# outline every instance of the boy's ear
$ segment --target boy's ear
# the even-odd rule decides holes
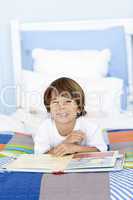
[[[78,115],[79,113],[80,115],[81,110],[79,107],[77,110]]]
[[[79,116],[81,112],[81,109],[78,108],[77,112],[77,116]]]

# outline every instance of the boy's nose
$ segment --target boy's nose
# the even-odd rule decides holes
[[[60,107],[64,107],[65,106],[65,102],[61,101],[60,100],[59,105]]]

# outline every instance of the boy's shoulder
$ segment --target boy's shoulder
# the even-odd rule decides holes
[[[82,116],[78,118],[77,121],[81,123],[93,124],[95,123],[91,121],[93,120],[89,120],[91,119],[87,116]]]
[[[79,124],[85,126],[86,127],[95,128],[99,126],[96,122],[90,119],[90,118],[86,116],[82,116],[77,119],[77,120]]]
[[[52,125],[52,121],[51,118],[45,118],[47,119],[43,119],[45,120],[41,123],[40,128],[43,127],[50,127]]]

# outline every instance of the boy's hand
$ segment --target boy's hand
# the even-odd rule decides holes
[[[63,142],[63,143],[76,144],[80,144],[82,140],[84,140],[86,137],[84,133],[80,131],[72,131],[71,134],[69,134]]]
[[[53,154],[51,155],[58,156],[62,156],[67,154],[71,154],[75,153],[79,151],[79,146],[75,144],[61,143],[63,144],[60,144],[56,147],[53,149],[51,153]]]

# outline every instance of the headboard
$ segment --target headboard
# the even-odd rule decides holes
[[[110,48],[112,55],[108,76],[112,76],[124,79],[124,88],[123,105],[123,109],[126,109],[127,95],[128,94],[132,95],[133,87],[133,64],[132,60],[133,50],[132,44],[133,26],[133,19],[115,19],[113,20],[97,20],[75,21],[49,22],[38,22],[34,23],[28,22],[22,23],[16,20],[12,21],[11,24],[12,46],[13,64],[15,71],[15,80],[17,86],[21,81],[21,73],[23,69],[29,70],[33,70],[32,49],[36,48],[57,49],[69,50],[88,49],[96,49],[100,50],[104,48]]]

